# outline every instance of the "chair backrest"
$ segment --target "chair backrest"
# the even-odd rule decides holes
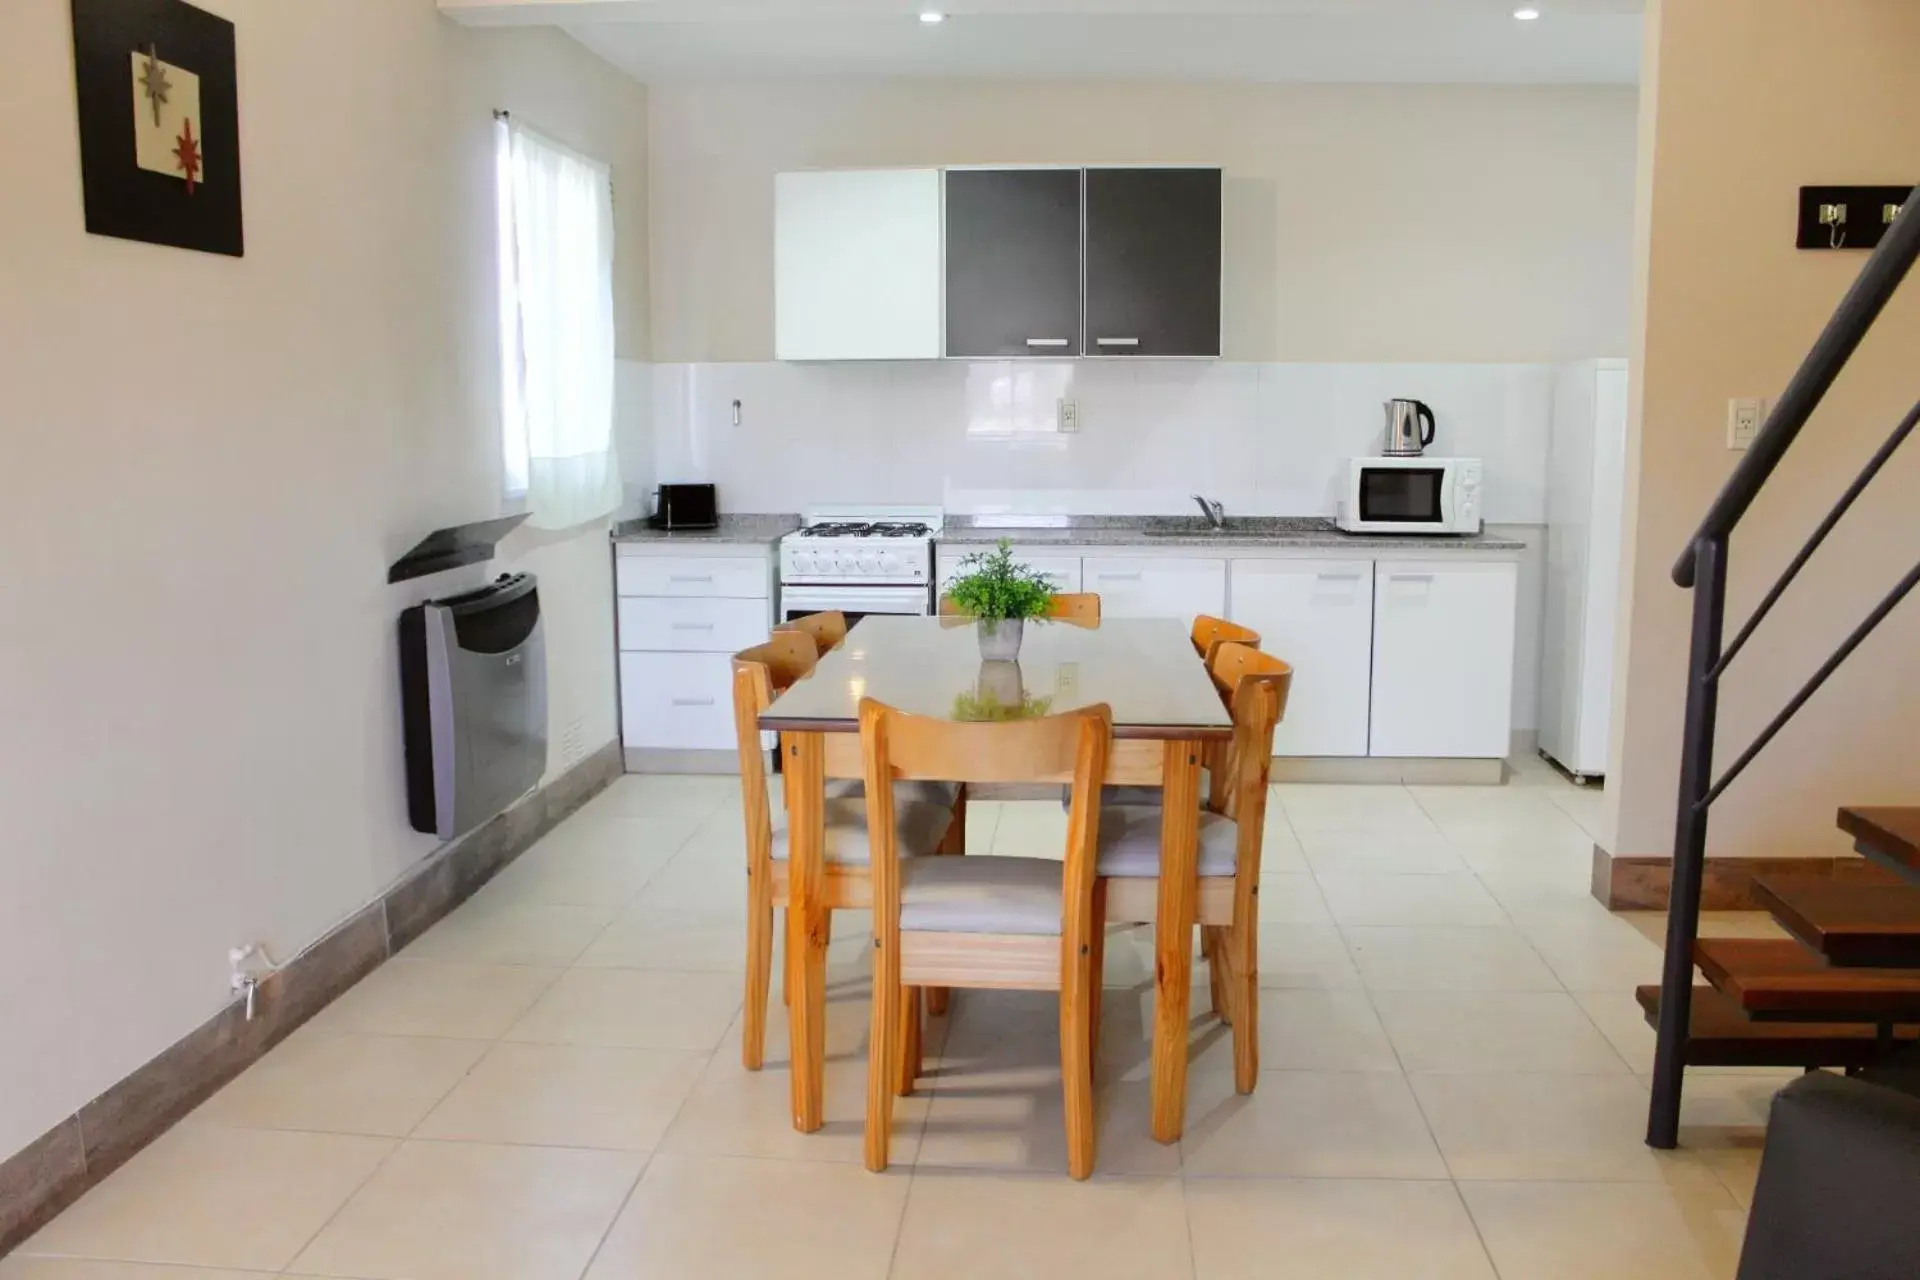
[[[1097,625],[1101,619],[1101,597],[1096,593],[1066,593],[1053,596],[1046,618],[1084,626]],[[939,602],[938,615],[945,617],[966,616],[950,596],[942,595]]]
[[[1213,807],[1240,823],[1243,831],[1252,826],[1256,841],[1263,822],[1275,729],[1285,713],[1293,674],[1290,664],[1242,643],[1225,643],[1217,648],[1210,672],[1228,697],[1235,728],[1234,737],[1213,778]]]
[[[749,859],[770,858],[772,829],[764,761],[758,719],[777,695],[813,671],[819,657],[811,635],[797,631],[776,631],[767,642],[737,653],[732,660],[732,687]]]
[[[776,627],[776,631],[803,631],[811,637],[820,657],[837,647],[847,638],[848,626],[844,613],[840,611],[827,611],[800,617]]]
[[[1257,648],[1261,642],[1261,636],[1251,629],[1223,619],[1207,615],[1198,615],[1194,621],[1191,634],[1192,645],[1210,666],[1219,646],[1226,643],[1238,643]]]
[[[1112,733],[1111,709],[1102,704],[1055,716],[1015,722],[961,722],[910,715],[870,698],[860,703],[860,726],[865,772],[876,919],[886,910],[898,911],[897,851],[892,817],[895,780],[901,778],[969,782],[1072,782],[1072,794],[1063,883],[1068,912],[1090,908],[1096,858],[1098,816]]]

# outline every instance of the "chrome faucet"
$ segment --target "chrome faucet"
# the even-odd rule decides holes
[[[1199,506],[1213,530],[1217,532],[1225,528],[1226,520],[1223,503],[1210,500],[1199,494],[1193,494],[1193,498]]]

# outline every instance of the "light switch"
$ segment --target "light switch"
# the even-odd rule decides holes
[[[1765,402],[1757,398],[1736,398],[1729,401],[1727,433],[1727,447],[1731,450],[1744,450],[1750,447],[1756,438],[1765,414]]]

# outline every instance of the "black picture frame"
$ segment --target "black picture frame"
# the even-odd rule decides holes
[[[235,24],[180,0],[72,0],[76,88],[86,229],[95,234],[239,257],[244,253]],[[149,53],[198,77],[200,138],[204,169],[197,183],[139,167],[136,155],[134,53]]]

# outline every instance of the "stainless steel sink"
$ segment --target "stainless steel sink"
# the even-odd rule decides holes
[[[1250,532],[1250,521],[1229,517],[1218,528],[1200,517],[1149,517],[1143,521],[1142,531],[1147,537],[1205,539],[1225,534]]]

